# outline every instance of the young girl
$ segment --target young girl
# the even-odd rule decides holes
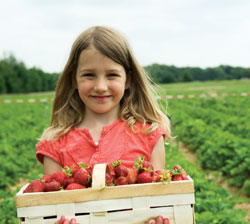
[[[138,63],[126,39],[116,30],[101,26],[96,26],[88,29],[75,40],[67,63],[58,81],[53,107],[50,126],[44,132],[36,148],[37,159],[44,165],[44,175],[57,171],[61,171],[61,167],[76,165],[79,161],[92,165],[100,163],[109,163],[118,160],[122,160],[122,164],[128,168],[132,168],[135,159],[142,155],[147,160],[152,163],[155,169],[163,169],[165,165],[165,155],[164,142],[166,137],[170,137],[170,122],[166,115],[159,108],[150,81],[143,69]],[[72,220],[64,223],[76,223]]]

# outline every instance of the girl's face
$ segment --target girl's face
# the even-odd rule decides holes
[[[110,113],[118,115],[120,108],[120,101],[124,94],[125,89],[127,88],[126,81],[126,73],[124,67],[107,57],[102,54],[92,46],[81,52],[78,63],[76,74],[77,88],[81,99],[84,103],[86,107],[86,114],[91,112],[99,114]]]

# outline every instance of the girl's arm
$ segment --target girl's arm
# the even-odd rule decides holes
[[[62,167],[56,162],[52,159],[50,157],[44,156],[44,162],[43,164],[44,174],[50,174],[54,172],[61,171]]]
[[[154,148],[150,157],[149,161],[153,166],[155,171],[156,170],[161,170],[165,168],[165,154],[164,139],[162,135],[157,142]]]

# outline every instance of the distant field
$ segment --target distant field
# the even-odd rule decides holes
[[[159,86],[163,89],[163,94],[168,95],[189,94],[213,93],[233,93],[250,92],[250,80],[234,80],[232,81],[217,81],[197,82],[183,83],[163,84]]]
[[[161,95],[168,95],[191,94],[214,93],[233,93],[250,92],[250,80],[235,80],[231,81],[216,81],[196,82],[184,83],[162,84],[158,85],[160,86],[159,91]],[[0,95],[0,99],[26,99],[33,98],[37,99],[44,98],[53,98],[54,96],[54,92],[43,92],[39,93],[19,94],[12,94]]]

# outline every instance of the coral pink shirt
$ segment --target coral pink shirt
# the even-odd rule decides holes
[[[86,128],[82,129],[74,128],[55,142],[50,142],[45,140],[38,143],[36,149],[36,155],[38,160],[43,163],[44,155],[49,157],[62,166],[70,166],[79,162],[83,162],[92,165],[100,163],[110,163],[118,160],[122,160],[122,164],[128,168],[132,168],[135,160],[141,155],[148,161],[156,143],[162,135],[165,137],[165,133],[163,129],[159,127],[153,132],[149,134],[138,133],[134,133],[127,127],[127,123],[119,119],[110,125],[103,128],[98,144],[95,143],[88,129]],[[136,126],[141,128],[143,127],[141,123],[137,123]]]

